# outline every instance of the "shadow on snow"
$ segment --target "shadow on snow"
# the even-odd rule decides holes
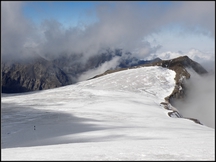
[[[99,130],[104,129],[108,129],[110,128],[96,126],[96,124],[91,124],[88,122],[93,122],[97,121],[97,120],[73,116],[72,114],[56,111],[39,110],[31,107],[27,107],[18,105],[12,103],[8,104],[2,103],[1,114],[1,144],[2,148],[21,147],[33,146],[46,145],[58,144],[76,142],[88,142],[97,139],[92,139],[89,137],[79,139],[75,138],[70,138],[60,136],[73,135],[78,133],[82,133],[86,132]]]

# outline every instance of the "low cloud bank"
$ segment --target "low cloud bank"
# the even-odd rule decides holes
[[[201,76],[197,74],[192,70],[191,69],[187,69],[191,75],[191,78],[185,81],[185,86],[186,84],[187,90],[186,97],[182,100],[175,100],[174,103],[175,106],[184,117],[196,118],[196,119],[200,120],[200,122],[207,126],[214,128],[215,128],[215,72],[209,72],[209,73],[202,76]]]

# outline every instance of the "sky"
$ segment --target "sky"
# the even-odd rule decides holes
[[[215,1],[188,2],[186,1],[161,2],[119,1],[120,2],[87,1],[77,2],[79,1],[63,2],[59,1],[49,2],[38,1],[27,2],[21,1],[17,2],[1,1],[1,48],[1,54],[3,58],[18,59],[23,59],[38,55],[48,55],[57,56],[63,53],[70,53],[83,54],[87,58],[98,53],[102,49],[110,48],[111,49],[121,48],[125,51],[132,52],[136,57],[144,59],[151,55],[157,55],[164,52],[179,52],[187,54],[192,50],[199,50],[204,55],[210,55],[210,59],[214,58],[215,52]]]
[[[215,129],[205,124],[201,125],[196,123],[189,119],[177,118],[168,116],[168,113],[173,111],[164,108],[160,103],[164,102],[164,98],[172,92],[175,86],[175,72],[171,70],[157,66],[145,67],[120,71],[93,79],[62,87],[47,90],[37,91],[19,94],[3,94],[1,102],[1,160],[88,160],[130,160],[189,160],[215,160]],[[212,107],[206,106],[204,113],[212,113]],[[190,109],[190,105],[186,105],[185,109]],[[203,123],[205,123],[205,119],[199,120]]]
[[[63,2],[59,1],[55,2],[42,2],[38,1],[40,2],[33,2],[25,3],[22,11],[25,17],[31,20],[38,25],[40,25],[44,19],[54,19],[58,21],[63,24],[66,28],[73,27],[77,26],[79,23],[84,22],[88,24],[94,23],[96,20],[96,16],[94,11],[95,5],[99,3],[100,2],[87,2],[89,1],[83,2],[78,2],[73,1],[69,2]]]

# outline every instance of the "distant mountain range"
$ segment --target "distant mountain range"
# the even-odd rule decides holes
[[[138,66],[160,66],[174,70],[177,72],[176,78],[178,86],[184,86],[180,81],[181,77],[184,76],[189,79],[190,75],[184,67],[192,67],[197,73],[202,74],[207,72],[200,64],[192,60],[188,56],[180,57],[175,59],[167,60],[161,60],[160,58],[156,58],[152,60],[141,60],[133,57],[131,53],[124,53],[120,50],[110,51],[112,50],[108,50],[100,54],[89,57],[86,62],[82,62],[82,55],[63,55],[53,58],[47,58],[39,57],[36,59],[26,62],[20,62],[14,63],[6,62],[2,61],[2,93],[17,93],[54,88],[76,83],[80,75],[89,70],[97,68],[106,62],[111,60],[115,57],[120,58],[117,65],[116,65],[107,71],[102,75],[112,72],[129,68],[135,68]],[[181,96],[182,91],[181,93],[173,93],[172,96]],[[94,77],[101,76],[99,75]]]

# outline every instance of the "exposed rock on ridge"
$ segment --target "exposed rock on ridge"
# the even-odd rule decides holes
[[[175,79],[176,83],[176,86],[172,94],[165,99],[169,101],[173,98],[183,98],[185,93],[185,91],[184,80],[190,78],[190,74],[187,70],[186,68],[191,68],[200,75],[208,73],[200,64],[192,60],[187,56],[182,56],[177,58],[169,60],[162,60],[158,62],[150,64],[164,67],[175,71],[176,73]]]
[[[161,102],[161,104],[165,109],[170,110],[167,114],[171,117],[183,118],[183,117],[173,105],[172,107],[172,102],[175,98],[176,99],[184,98],[186,94],[187,88],[184,83],[185,79],[189,79],[190,78],[190,74],[187,70],[186,68],[191,68],[200,75],[208,73],[200,64],[192,60],[187,56],[182,56],[177,58],[168,60],[158,60],[158,61],[145,64],[138,66],[131,67],[131,69],[136,68],[148,66],[161,66],[175,71],[176,73],[175,79],[176,83],[175,87],[173,91],[169,96],[165,97],[165,102]],[[104,75],[118,71],[129,69],[130,68],[122,68],[124,69],[113,70],[109,70],[102,74],[94,77],[93,78],[99,77]],[[198,119],[188,118],[188,119],[192,120],[197,123],[201,124],[201,123]]]
[[[130,68],[124,68],[113,70],[108,70],[104,73],[96,76],[92,78],[91,79],[105,75],[111,73],[123,70],[136,68],[148,66],[161,66],[175,71],[176,73],[175,79],[176,83],[175,89],[174,90],[170,96],[168,96],[164,99],[169,102],[174,98],[178,98],[176,99],[182,98],[184,97],[186,88],[185,89],[184,81],[185,79],[189,79],[190,78],[190,74],[187,70],[186,68],[191,68],[200,75],[208,73],[200,64],[192,60],[187,56],[182,56],[174,59],[166,60],[159,60],[149,63],[144,64],[139,66],[134,66]]]

